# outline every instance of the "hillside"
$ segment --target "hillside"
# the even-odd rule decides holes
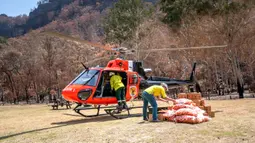
[[[96,15],[97,19],[100,19],[101,15],[103,15],[106,9],[111,7],[114,3],[119,0],[49,0],[45,2],[37,4],[39,6],[30,12],[29,16],[22,15],[15,17],[8,17],[7,15],[3,14],[0,15],[0,36],[7,37],[15,37],[23,35],[31,30],[35,30],[53,22],[58,24],[65,26],[72,23],[72,24],[78,21],[80,25],[84,25],[88,24],[88,25],[96,19],[92,18],[91,20],[86,19],[87,16]],[[146,0],[146,1],[155,3],[156,0]],[[68,27],[70,31],[74,30],[73,27]],[[56,27],[52,26],[51,25],[51,29]],[[69,23],[66,25],[62,23]],[[82,18],[86,18],[82,20]],[[61,29],[56,30],[62,30]],[[101,23],[96,23],[99,24]]]

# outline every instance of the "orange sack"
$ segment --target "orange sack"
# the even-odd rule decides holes
[[[176,104],[185,104],[190,105],[194,102],[193,101],[185,98],[182,98],[174,100],[176,101]]]
[[[172,109],[174,110],[178,110],[184,108],[194,108],[194,106],[185,104],[177,104],[173,106]]]
[[[187,115],[193,116],[197,116],[198,113],[194,110],[187,108],[184,108],[177,110],[175,114],[176,116]]]
[[[175,116],[171,116],[169,117],[165,117],[167,120],[171,122],[175,122]]]
[[[176,116],[175,120],[176,120],[177,123],[187,123],[194,124],[198,122],[196,118],[197,117],[187,115],[183,115],[181,116]]]
[[[169,121],[170,121],[174,122],[175,120],[175,112],[171,110],[169,110],[163,114],[164,117]]]
[[[203,121],[204,122],[210,121],[212,119],[208,116],[204,116]]]

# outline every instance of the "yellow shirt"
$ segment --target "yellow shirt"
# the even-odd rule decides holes
[[[124,87],[124,84],[122,82],[122,77],[118,75],[113,75],[110,79],[111,90],[112,89],[114,88],[115,91],[121,87]]]
[[[153,85],[153,86],[148,87],[150,88],[145,89],[146,92],[155,96],[156,97],[160,97],[161,95],[162,98],[166,98],[167,96],[165,92],[165,89],[161,86],[157,85]]]

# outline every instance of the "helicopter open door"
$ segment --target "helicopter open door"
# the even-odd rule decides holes
[[[97,87],[96,92],[94,96],[94,98],[102,98],[111,97],[115,97],[115,93],[111,89],[110,81],[109,72],[115,72],[113,73],[118,74],[122,77],[122,81],[125,87],[127,87],[127,73],[122,71],[102,71],[102,73]]]

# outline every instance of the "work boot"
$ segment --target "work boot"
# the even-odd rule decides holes
[[[123,107],[122,105],[117,105],[116,109],[121,112],[122,111]]]
[[[122,108],[124,109],[128,109],[128,107],[126,103],[127,102],[123,102],[123,104]]]
[[[119,105],[119,103],[116,107],[116,108],[113,112],[114,114],[118,114],[121,113],[122,109],[122,105]]]

